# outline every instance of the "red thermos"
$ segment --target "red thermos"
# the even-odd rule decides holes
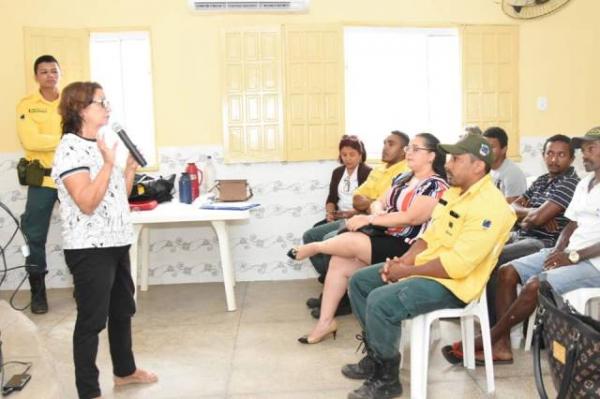
[[[189,162],[186,167],[185,172],[189,174],[191,182],[191,186],[192,200],[195,200],[199,196],[200,192],[200,186],[202,179],[203,175],[201,171],[197,168],[196,164],[192,162]]]

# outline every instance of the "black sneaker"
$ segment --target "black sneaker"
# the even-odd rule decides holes
[[[348,304],[340,304],[337,309],[335,314],[336,318],[338,316],[342,316],[352,314],[352,310],[350,305]],[[311,316],[316,319],[320,319],[320,308],[315,308],[311,310]]]
[[[309,298],[306,302],[306,304],[309,309],[320,308],[321,304],[321,296],[318,298]]]

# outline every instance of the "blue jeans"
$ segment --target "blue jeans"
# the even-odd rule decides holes
[[[538,276],[540,281],[546,280],[551,284],[555,291],[561,295],[573,290],[581,288],[596,288],[600,286],[600,271],[593,266],[588,260],[584,260],[574,265],[563,266],[546,271],[544,271],[544,261],[552,249],[546,248],[537,253],[515,260],[511,264],[518,273],[522,283],[525,284],[531,277]]]

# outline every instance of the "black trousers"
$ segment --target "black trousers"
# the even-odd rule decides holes
[[[133,298],[134,286],[130,272],[129,246],[122,247],[97,248],[65,250],[65,260],[73,276],[77,309],[77,317],[73,338],[73,350],[77,391],[81,399],[95,398],[101,394],[98,380],[99,372],[96,366],[96,359],[98,348],[98,335],[105,328],[108,319],[108,335],[114,375],[122,377],[132,374],[136,369],[132,348],[131,325],[131,318],[135,312],[135,303]]]

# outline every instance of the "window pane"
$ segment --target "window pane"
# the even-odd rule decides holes
[[[461,129],[461,106],[458,33],[452,29],[381,28],[345,28],[346,98],[346,131],[363,137],[370,158],[380,157],[383,139],[390,131],[398,129],[412,136],[418,132],[428,131],[434,134],[442,141],[454,141]]]
[[[105,93],[111,104],[111,123],[118,122],[125,130],[144,155],[149,165],[156,165],[156,159],[151,63],[149,36],[148,32],[112,32],[110,33],[92,33],[90,42],[91,64],[91,72],[92,80],[96,81],[103,86]],[[119,155],[123,158],[126,154],[121,150]]]

